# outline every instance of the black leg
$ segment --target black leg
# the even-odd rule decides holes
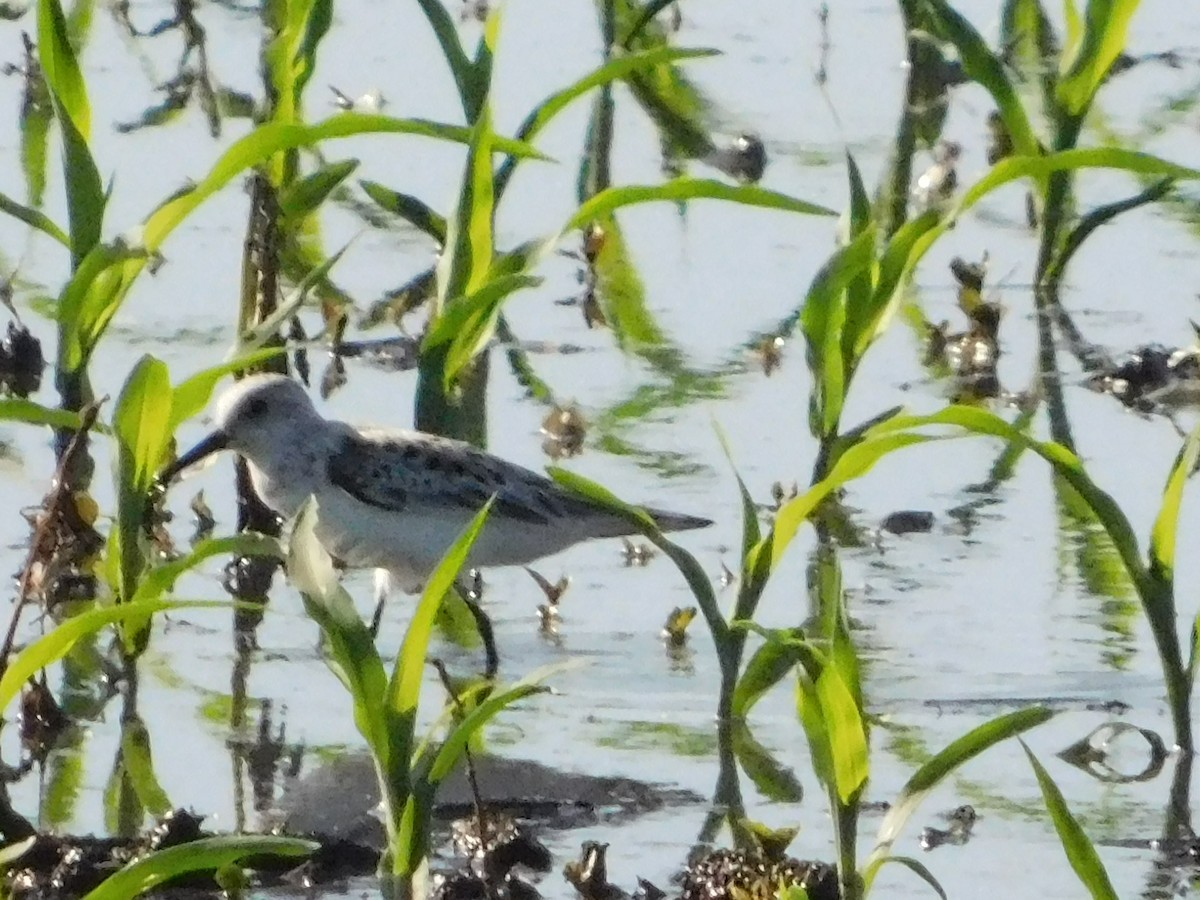
[[[472,592],[457,584],[456,589],[474,618],[479,635],[483,643],[486,656],[485,671],[485,677],[489,680],[494,680],[498,671],[499,663],[498,652],[495,643],[493,627],[489,617],[477,600],[472,597]]]

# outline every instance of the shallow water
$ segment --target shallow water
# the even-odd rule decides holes
[[[1147,892],[1154,854],[1117,845],[1158,836],[1174,763],[1148,783],[1103,784],[1053,756],[1111,716],[1093,707],[1115,699],[1131,707],[1123,720],[1170,735],[1157,655],[1132,591],[1104,584],[1083,536],[1061,526],[1047,467],[1026,457],[1013,478],[988,493],[973,492],[1003,448],[978,438],[923,447],[890,458],[852,488],[846,500],[867,527],[899,508],[932,510],[935,530],[841,552],[871,708],[884,722],[873,731],[871,801],[891,799],[922,759],[993,715],[1039,701],[1064,713],[1027,737],[1098,847],[1121,897]],[[570,260],[548,262],[544,286],[513,298],[505,309],[519,338],[579,346],[583,353],[531,355],[537,374],[594,422],[586,453],[566,465],[633,499],[714,517],[715,527],[680,538],[714,574],[737,561],[739,502],[713,423],[724,431],[741,477],[764,503],[774,481],[806,483],[816,448],[805,423],[810,379],[799,337],[785,344],[781,369],[767,379],[745,345],[792,314],[834,241],[832,220],[703,203],[635,208],[620,217],[654,316],[690,371],[723,373],[708,393],[630,414],[631,399],[669,385],[669,375],[615,346],[611,331],[587,328],[579,310],[552,302],[578,292]],[[565,661],[587,663],[553,676],[555,691],[502,716],[491,737],[500,750],[575,770],[664,781],[710,795],[716,778],[716,658],[698,621],[685,660],[670,659],[657,635],[669,609],[691,601],[685,584],[665,558],[627,569],[613,541],[579,547],[537,566],[550,579],[570,573],[559,642],[537,634],[538,589],[521,570],[487,572],[487,594],[507,677]],[[851,148],[870,186],[887,164],[904,92],[899,14],[892,3],[832,3],[827,104],[814,84],[820,44],[815,3],[689,1],[678,43],[725,51],[686,70],[714,102],[723,131],[757,130],[771,153],[764,186],[841,210],[845,204],[844,146]],[[1039,897],[1080,896],[1019,745],[1009,742],[971,763],[933,794],[895,850],[922,858],[952,897],[984,896],[1036,874]],[[234,656],[226,612],[182,612],[160,627],[145,660],[140,709],[151,730],[157,775],[173,804],[204,811],[218,830],[257,824],[231,760],[229,719]],[[166,247],[168,265],[135,289],[93,364],[97,393],[117,394],[133,357],[149,351],[168,361],[175,378],[214,363],[231,343],[247,199],[233,186],[209,202]],[[1062,296],[1088,338],[1117,354],[1142,342],[1187,343],[1195,310],[1196,229],[1166,206],[1134,211],[1093,236],[1072,265]],[[129,45],[99,8],[84,59],[94,109],[96,153],[116,183],[107,219],[113,232],[132,225],[186,177],[199,177],[245,122],[226,121],[226,138],[214,143],[195,109],[168,127],[118,135],[110,124],[135,118],[151,96],[140,53],[162,78],[178,49],[175,35]],[[351,2],[341,4],[310,91],[310,117],[325,115],[325,83],[354,94],[380,88],[395,115],[455,119],[454,89],[417,5]],[[1000,375],[1008,390],[1027,390],[1037,369],[1030,289],[1037,239],[1024,226],[1023,191],[1015,185],[987,200],[935,246],[919,270],[913,297],[931,322],[957,316],[949,258],[988,255],[1006,307]],[[315,631],[293,590],[278,583],[246,676],[245,695],[269,703],[314,764],[322,752],[360,745],[346,697],[319,657]],[[1085,388],[1074,360],[1060,352],[1075,444],[1096,481],[1115,495],[1141,536],[1148,534],[1179,438],[1166,419],[1143,419]],[[506,5],[494,100],[497,129],[510,134],[532,103],[596,65],[600,52],[592,5],[514,0]],[[1195,161],[1197,63],[1142,65],[1105,90],[1090,143],[1116,139],[1185,164]],[[104,831],[106,784],[120,732],[113,703],[52,766],[44,791],[30,779],[13,791],[16,806],[57,830]],[[811,774],[790,687],[779,687],[753,713],[751,731],[805,786],[803,803],[770,802],[742,779],[749,815],[776,827],[801,824],[796,856],[832,859],[832,836],[821,790]],[[700,805],[549,836],[560,865],[586,839],[609,841],[612,880],[630,887],[638,875],[663,885],[680,866],[710,810]],[[587,103],[577,104],[538,143],[561,163],[521,168],[497,226],[504,245],[552,230],[570,213]],[[406,230],[366,230],[353,215],[331,206],[323,235],[330,249],[356,238],[335,276],[363,307],[428,264],[432,247]],[[944,405],[948,388],[925,372],[918,335],[900,320],[868,355],[843,421],[855,422],[896,404],[930,412]],[[325,151],[362,159],[358,174],[449,207],[463,152],[420,139],[385,137],[336,143]],[[38,503],[53,468],[44,433],[8,425],[0,433],[12,451],[0,481],[0,571],[19,569],[28,532],[16,509]],[[490,451],[533,468],[545,464],[538,428],[544,414],[495,353],[489,390]],[[416,374],[381,372],[350,361],[350,383],[322,407],[332,417],[408,426]],[[30,310],[37,295],[55,292],[66,266],[62,250],[0,218],[0,263],[36,285],[17,294],[21,314],[50,347],[54,324]],[[260,28],[256,16],[204,6],[213,71],[222,84],[253,90]],[[614,184],[659,181],[658,137],[639,109],[618,90]],[[1200,7],[1144,3],[1129,43],[1133,53],[1200,47]],[[984,173],[986,93],[972,85],[954,89],[944,135],[964,143],[961,183]],[[811,539],[800,539],[772,583],[757,618],[766,626],[793,626],[808,614],[804,576]],[[172,504],[186,538],[186,498],[203,486],[225,534],[235,519],[228,460],[177,487]],[[970,843],[922,854],[919,828],[965,802],[981,815]],[[1087,175],[1079,183],[1084,203],[1106,202],[1139,189],[1128,177]],[[15,128],[0,129],[0,191],[22,197]],[[1200,563],[1180,544],[1180,615],[1192,616]],[[887,897],[928,896],[927,888],[900,867],[888,867],[878,886]],[[181,597],[224,598],[215,563],[178,586]],[[386,611],[381,650],[394,654],[408,606],[396,601]],[[30,15],[0,27],[4,59],[15,58]],[[19,78],[0,79],[0,116],[17,117]],[[996,33],[993,4],[959,4],[986,35]],[[47,212],[62,221],[61,177],[52,164]],[[170,13],[158,0],[131,9],[142,27]],[[372,596],[369,577],[353,574],[346,583],[366,612]],[[102,445],[96,491],[102,510],[113,508]],[[1185,504],[1181,534],[1196,535],[1200,512]],[[541,883],[548,897],[571,894],[557,873]],[[861,828],[865,856],[880,817],[867,815]],[[468,666],[468,654],[440,647],[440,652]]]

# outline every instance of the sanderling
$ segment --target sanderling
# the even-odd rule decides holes
[[[406,430],[358,428],[320,416],[301,384],[281,375],[253,375],[222,393],[215,406],[215,430],[163,471],[159,479],[165,484],[180,471],[223,449],[231,449],[248,460],[253,486],[267,506],[286,519],[294,517],[312,495],[318,501],[317,537],[332,556],[349,566],[387,570],[397,588],[416,593],[459,533],[490,497],[496,496],[489,518],[469,557],[469,565],[480,568],[525,564],[587,539],[624,536],[635,532],[627,522],[567,491],[541,475],[457,441]],[[694,529],[712,524],[705,518],[648,509],[663,531]]]

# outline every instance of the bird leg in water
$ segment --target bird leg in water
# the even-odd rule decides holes
[[[464,578],[457,579],[452,589],[457,593],[475,621],[477,631],[484,646],[485,656],[484,677],[490,681],[498,674],[499,658],[494,636],[494,631],[490,618],[479,604],[478,575],[473,569],[471,574]],[[385,569],[376,569],[374,580],[374,589],[376,604],[370,625],[370,633],[373,639],[378,636],[384,607],[391,590],[391,576]]]

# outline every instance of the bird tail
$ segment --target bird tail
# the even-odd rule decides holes
[[[647,507],[646,511],[662,531],[667,532],[691,530],[707,527],[713,524],[712,520],[706,518],[664,511]]]

